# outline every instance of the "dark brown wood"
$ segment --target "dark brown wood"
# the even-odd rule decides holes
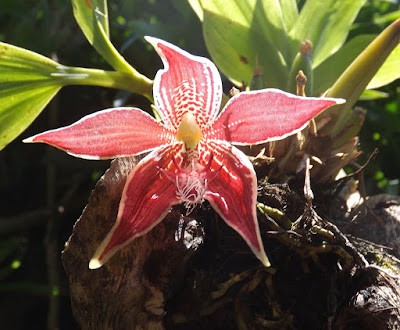
[[[123,187],[127,176],[136,163],[134,158],[123,158],[114,160],[110,168],[97,184],[92,194],[88,205],[74,227],[72,235],[67,243],[62,257],[64,266],[69,278],[72,308],[75,317],[83,329],[161,329],[165,313],[164,304],[182,278],[186,266],[194,252],[202,243],[203,232],[194,219],[183,217],[178,211],[172,211],[163,222],[146,235],[137,239],[120,251],[102,267],[96,270],[90,270],[87,265],[95,250],[114,224]]]
[[[396,276],[400,273],[400,263],[392,249],[357,236],[357,224],[379,230],[379,224],[370,219],[351,222],[340,196],[331,193],[332,186],[314,187],[315,208],[309,209],[302,193],[302,178],[283,178],[273,184],[260,179],[258,200],[285,213],[286,219],[271,219],[268,215],[259,214],[260,227],[267,253],[274,267],[267,269],[261,265],[239,235],[226,225],[205,202],[188,217],[182,216],[183,207],[174,207],[164,220],[146,235],[135,240],[120,251],[98,270],[89,270],[88,263],[95,250],[112,226],[116,218],[120,196],[127,176],[136,163],[135,158],[123,158],[113,161],[111,167],[96,185],[88,205],[77,222],[63,253],[63,264],[69,278],[72,308],[75,317],[82,329],[332,329],[398,329],[400,320],[399,282]],[[385,204],[379,207],[389,206],[393,217],[393,203]],[[374,212],[382,216],[382,208]],[[275,231],[277,223],[283,230]],[[344,235],[348,229],[352,236]],[[364,227],[360,232],[368,232]]]

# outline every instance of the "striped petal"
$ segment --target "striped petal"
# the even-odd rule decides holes
[[[88,159],[105,159],[138,154],[151,150],[161,145],[171,143],[175,138],[173,134],[160,123],[144,111],[136,108],[114,108],[101,111],[84,117],[77,122],[69,126],[41,133],[24,140],[24,142],[41,142],[49,144],[65,151],[77,157]]]
[[[172,205],[180,203],[176,196],[176,186],[166,176],[162,174],[160,169],[164,169],[169,167],[172,161],[172,155],[176,154],[182,147],[181,143],[176,145],[164,147],[155,150],[138,163],[138,164],[129,175],[122,194],[119,210],[116,222],[110,232],[99,246],[89,264],[89,269],[95,269],[101,267],[109,258],[135,238],[144,235],[160,222],[161,222],[169,211]]]
[[[246,156],[239,150],[228,143],[219,141],[209,141],[209,146],[215,154],[213,163],[211,165],[214,171],[220,170],[219,174],[207,185],[207,191],[204,198],[208,200],[214,209],[228,225],[238,232],[250,247],[258,259],[266,266],[271,266],[265,253],[259,230],[256,212],[257,184],[257,179],[252,165]]]
[[[301,130],[307,125],[308,121],[325,109],[335,104],[345,103],[344,99],[303,97],[291,94],[275,89],[265,89],[260,91],[242,92],[231,98],[220,115],[209,130],[204,133],[205,138],[213,138],[225,140],[235,144],[243,145],[248,144],[255,144],[282,139]]]
[[[187,112],[192,112],[195,116],[198,124],[202,130],[208,125],[213,122],[218,113],[222,95],[222,85],[220,76],[218,71],[214,64],[209,60],[205,58],[192,55],[169,43],[162,40],[146,36],[146,40],[151,43],[163,61],[164,69],[157,72],[154,82],[153,91],[154,99],[156,107],[165,124],[171,129],[176,130],[179,126],[183,114]]]

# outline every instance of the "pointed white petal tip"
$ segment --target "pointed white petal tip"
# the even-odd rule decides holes
[[[144,36],[144,39],[152,45],[153,45],[154,48],[156,44],[159,39],[154,37],[148,36]]]
[[[33,143],[34,142],[33,139],[35,136],[31,136],[33,137],[29,137],[21,141],[24,143]]]
[[[101,267],[102,265],[102,263],[96,258],[92,258],[89,263],[89,269],[97,269]]]
[[[271,264],[267,256],[264,254],[265,255],[261,256],[260,260],[265,267],[270,267],[271,265]]]
[[[346,100],[341,98],[335,98],[336,102],[336,104],[342,104],[346,103]]]

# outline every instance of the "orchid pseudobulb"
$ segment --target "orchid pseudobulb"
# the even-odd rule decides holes
[[[269,89],[240,93],[231,98],[218,116],[222,94],[221,78],[214,64],[206,58],[194,56],[167,42],[151,37],[146,37],[161,57],[165,68],[158,71],[154,80],[153,93],[156,107],[163,122],[158,122],[142,110],[135,108],[116,108],[100,111],[85,117],[72,125],[38,134],[23,141],[26,142],[43,142],[64,150],[74,156],[89,159],[104,159],[148,153],[129,174],[123,191],[115,224],[94,254],[89,264],[91,269],[99,268],[116,252],[135,238],[146,233],[163,220],[173,204],[183,203],[189,212],[206,199],[224,221],[241,235],[255,254],[266,267],[270,265],[262,244],[256,213],[257,178],[251,162],[235,145],[252,145],[282,139],[303,129],[310,119],[328,107],[345,101],[340,99],[299,97],[276,89]]]

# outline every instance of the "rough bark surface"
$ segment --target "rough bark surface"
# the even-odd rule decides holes
[[[70,282],[71,302],[75,318],[83,329],[162,329],[165,302],[180,282],[185,272],[184,268],[193,253],[202,242],[203,232],[194,219],[184,217],[176,211],[172,211],[163,222],[148,234],[135,240],[111,259],[107,264],[97,270],[90,270],[87,265],[95,250],[114,224],[123,187],[127,176],[136,163],[134,158],[121,158],[114,161],[111,167],[99,181],[92,194],[88,205],[74,227],[73,232],[63,252],[63,263]],[[197,239],[190,240],[192,234]],[[184,223],[189,224],[183,228]],[[185,244],[188,239],[190,244]]]
[[[122,158],[114,161],[111,167],[97,184],[86,208],[77,223],[63,253],[63,263],[70,282],[71,301],[74,315],[82,329],[357,329],[400,329],[400,299],[399,284],[400,262],[397,258],[398,237],[396,233],[399,222],[400,205],[395,199],[367,207],[365,212],[347,215],[344,202],[337,196],[328,194],[332,187],[315,187],[315,208],[308,208],[302,193],[302,180],[294,178],[272,184],[262,179],[259,183],[259,202],[284,212],[284,217],[274,211],[259,214],[260,230],[273,268],[264,268],[253,255],[241,237],[224,223],[206,203],[199,207],[188,217],[183,216],[181,206],[174,207],[165,219],[146,235],[135,240],[120,251],[98,270],[89,270],[88,263],[95,250],[114,223],[125,179],[135,164],[135,158]],[[374,232],[385,232],[384,241],[363,235],[367,221]],[[373,211],[375,222],[362,216],[371,216]],[[391,218],[385,218],[389,205]],[[337,205],[334,213],[329,212],[333,205]],[[361,234],[357,228],[357,223],[361,224]],[[343,235],[347,231],[353,235]]]

